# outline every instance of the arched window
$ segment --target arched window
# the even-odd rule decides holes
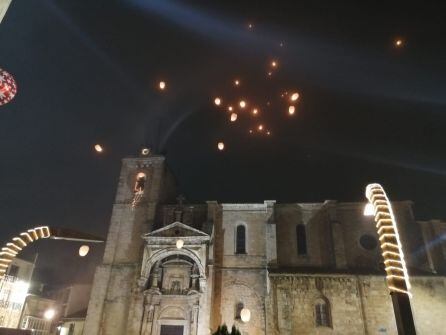
[[[236,229],[236,254],[246,254],[246,229],[244,225],[238,225]]]
[[[304,224],[298,224],[296,228],[297,240],[297,247],[298,255],[307,255],[307,245],[306,228]]]
[[[331,327],[331,317],[330,308],[328,300],[324,299],[325,298],[321,298],[316,301],[315,306],[315,322],[317,327]]]
[[[241,302],[240,302],[236,304],[235,309],[235,319],[240,320],[241,318],[241,312],[244,307],[244,304]]]

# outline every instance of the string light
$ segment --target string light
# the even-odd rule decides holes
[[[378,184],[369,184],[366,189],[366,197],[373,206],[375,210],[375,220],[385,266],[385,270],[387,274],[386,279],[389,290],[406,294],[411,295],[409,291],[410,289],[409,277],[404,259],[404,256],[395,218],[391,204],[382,186]]]

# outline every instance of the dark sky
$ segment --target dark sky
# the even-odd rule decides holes
[[[382,183],[393,200],[414,200],[417,219],[445,218],[444,196],[446,188],[445,130],[446,126],[446,57],[444,8],[440,5],[419,3],[417,7],[362,1],[353,6],[336,1],[260,1],[74,0],[14,0],[0,27],[0,67],[14,75],[19,87],[18,95],[12,102],[0,108],[0,240],[5,241],[21,230],[39,225],[64,226],[105,237],[117,182],[121,158],[134,154],[145,143],[163,152],[179,183],[179,190],[190,201],[252,202],[273,199],[280,201],[317,202],[332,199],[343,201],[363,201],[365,184],[375,181]],[[67,281],[88,280],[97,259],[101,258],[102,248],[95,248],[86,259],[75,257],[80,244],[46,241],[30,248],[26,254],[40,252],[39,265],[46,279]],[[236,76],[243,81],[240,94],[258,102],[271,99],[273,105],[260,116],[272,131],[272,136],[248,136],[247,129],[254,125],[252,118],[242,118],[235,124],[229,124],[226,114],[212,104],[214,96],[236,98],[231,82]],[[283,90],[296,88],[301,95],[296,115],[290,118],[277,98]],[[281,65],[272,80],[266,79],[267,63],[277,58]],[[166,80],[169,89],[161,94],[155,87],[160,79]],[[97,142],[106,147],[103,155],[96,154],[91,148]],[[404,47],[395,49],[393,43],[398,36],[404,39]],[[215,145],[220,139],[226,143],[226,151],[218,152]],[[246,29],[249,22],[254,24],[254,30]]]

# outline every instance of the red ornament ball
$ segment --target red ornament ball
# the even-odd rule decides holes
[[[0,106],[1,106],[9,102],[13,99],[17,92],[17,86],[15,81],[13,77],[7,72],[0,68]]]

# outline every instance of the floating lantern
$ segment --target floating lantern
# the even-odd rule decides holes
[[[299,95],[296,91],[296,93],[293,93],[291,96],[290,100],[293,101],[297,101],[299,97]]]
[[[233,111],[233,107],[232,106],[228,106],[228,111]]]
[[[82,245],[79,249],[79,256],[84,257],[88,254],[90,249],[88,245]]]
[[[278,62],[276,61],[272,61],[271,64],[272,67],[275,68],[278,66]]]
[[[0,68],[0,106],[5,104],[11,101],[15,96],[17,92],[17,86],[15,81],[11,74],[5,71]]]
[[[101,145],[100,144],[96,144],[94,147],[95,151],[99,153],[102,153],[103,151],[103,149]]]
[[[184,241],[182,239],[178,239],[176,242],[176,248],[179,249],[183,248],[184,245]]]
[[[263,125],[259,125],[258,128],[259,131],[262,131],[263,129]]]
[[[403,41],[402,39],[399,39],[395,40],[395,46],[398,47],[402,47],[403,45]]]
[[[246,102],[243,100],[242,99],[239,103],[239,105],[241,108],[245,108],[246,106]]]
[[[289,106],[288,112],[291,116],[292,115],[295,113],[295,106]]]
[[[252,110],[252,114],[255,115],[259,114],[258,113],[258,109],[256,108],[255,108]]]
[[[249,309],[245,308],[243,308],[240,313],[240,317],[242,321],[246,323],[250,321],[251,317],[251,311]]]
[[[240,85],[240,81],[238,79],[234,80],[234,82],[235,86],[239,86]]]
[[[219,106],[221,103],[221,99],[218,97],[214,99],[214,101],[215,105]]]
[[[166,83],[164,81],[160,81],[159,84],[159,86],[160,90],[164,90],[166,87]]]
[[[237,119],[238,115],[236,113],[232,113],[230,117],[230,121],[233,122],[235,122]]]
[[[217,146],[220,151],[224,150],[225,145],[224,144],[223,142],[219,142]]]
[[[364,210],[363,215],[366,216],[374,216],[375,212],[374,214],[374,207],[372,203],[367,203],[364,208]]]

